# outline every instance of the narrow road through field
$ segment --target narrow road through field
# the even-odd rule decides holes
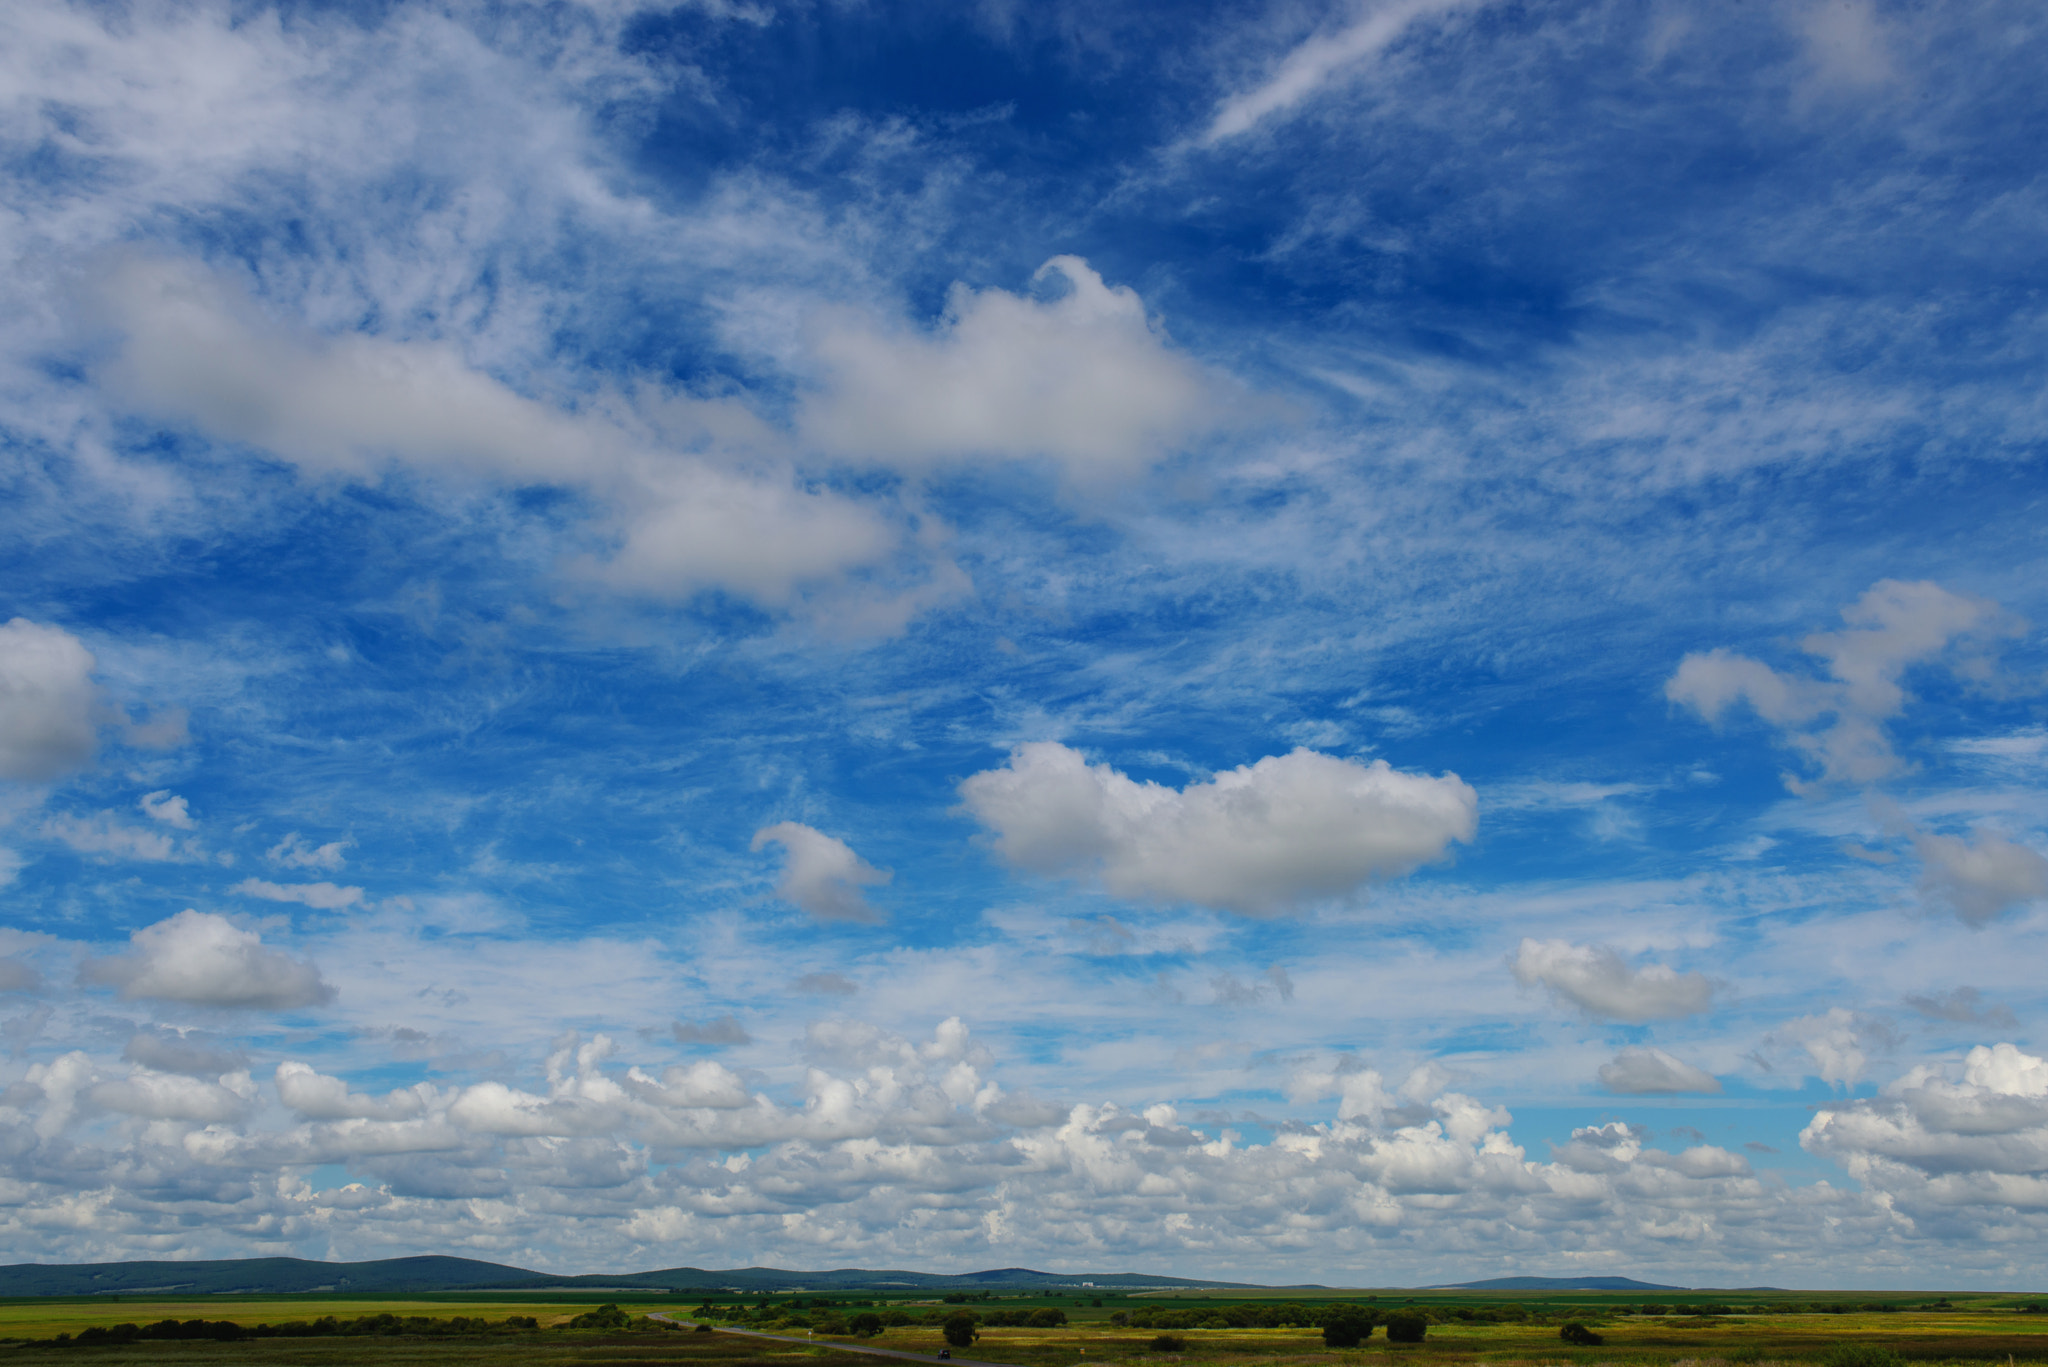
[[[934,1355],[855,1345],[833,1340],[820,1341],[812,1338],[782,1335],[713,1325],[715,1331],[815,1347],[829,1347],[844,1351],[917,1362],[934,1363],[949,1362],[952,1367],[1014,1367],[1014,1364],[989,1363],[957,1357],[941,1359]],[[650,1311],[648,1319],[688,1326],[694,1325],[696,1321],[675,1319],[667,1314]]]

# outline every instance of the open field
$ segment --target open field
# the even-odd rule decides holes
[[[986,1327],[960,1358],[1030,1367],[1123,1367],[1203,1360],[1227,1367],[1397,1367],[1405,1358],[1442,1366],[1714,1367],[1718,1364],[1814,1363],[1843,1344],[1868,1344],[1917,1363],[2048,1364],[2048,1312],[2048,1297],[1948,1293],[1474,1293],[1380,1292],[1288,1295],[1308,1307],[1359,1303],[1379,1312],[1419,1309],[1434,1319],[1422,1344],[1389,1345],[1382,1329],[1357,1349],[1331,1350],[1313,1328],[1161,1328],[1114,1324],[1111,1316],[1202,1314],[1273,1299],[1241,1295],[1007,1297],[951,1305],[905,1296],[809,1297],[801,1308],[778,1300],[776,1313],[826,1317],[868,1307],[913,1315],[1060,1308],[1071,1323],[1045,1329]],[[823,1333],[806,1344],[648,1328],[631,1332],[569,1330],[561,1326],[602,1299],[594,1296],[305,1297],[85,1298],[0,1302],[1,1356],[16,1363],[175,1363],[182,1367],[355,1367],[471,1367],[510,1362],[535,1367],[752,1366],[876,1367],[878,1360],[844,1351]],[[535,1316],[541,1331],[490,1338],[424,1338],[409,1335],[93,1345],[27,1343],[98,1326],[175,1319],[233,1320],[243,1325],[378,1315],[503,1319],[513,1314]],[[844,1343],[932,1354],[943,1342],[936,1324],[897,1326],[870,1340],[839,1339]],[[616,1299],[622,1311],[689,1316],[697,1298],[669,1295]],[[1558,1338],[1567,1320],[1583,1321],[1606,1339],[1599,1347],[1571,1347]],[[1175,1334],[1185,1346],[1169,1353],[1151,1347],[1161,1331]],[[1677,1313],[1701,1305],[1723,1313]]]

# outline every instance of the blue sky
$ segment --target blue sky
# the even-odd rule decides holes
[[[2041,16],[2022,4],[930,4],[32,3],[0,15],[6,321],[0,325],[0,831],[5,1261],[452,1252],[562,1271],[732,1265],[1111,1268],[1370,1286],[1576,1270],[1698,1285],[2020,1286],[2048,1250],[2048,1077],[2039,966],[2048,929],[2048,663],[2041,567],[2043,397]]]

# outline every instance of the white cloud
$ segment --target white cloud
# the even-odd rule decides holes
[[[334,841],[315,847],[296,832],[291,832],[267,851],[266,857],[272,862],[284,867],[338,871],[346,864],[345,851],[352,842],[347,840]]]
[[[1720,1082],[1710,1074],[1654,1047],[1627,1047],[1599,1069],[1600,1082],[1612,1092],[1631,1094],[1717,1093],[1723,1090]]]
[[[1541,984],[1558,998],[1597,1016],[1634,1023],[1682,1017],[1709,1009],[1715,987],[1702,973],[1680,973],[1661,963],[1633,968],[1612,948],[1524,938],[1510,964],[1517,981],[1530,986]]]
[[[215,1083],[188,1076],[138,1069],[125,1078],[97,1083],[85,1092],[85,1098],[93,1105],[147,1119],[184,1121],[202,1124],[223,1124],[238,1120],[250,1111],[253,1098],[246,1074]],[[224,1085],[232,1080],[242,1091]]]
[[[289,1061],[279,1064],[273,1078],[282,1103],[300,1115],[313,1120],[369,1119],[374,1120],[405,1120],[424,1114],[437,1095],[435,1089],[425,1083],[392,1092],[381,1098],[350,1092],[343,1080],[323,1074],[301,1062]]]
[[[128,1041],[122,1055],[124,1060],[140,1064],[154,1071],[216,1076],[227,1073],[246,1072],[248,1065],[247,1055],[238,1049],[226,1048],[196,1032],[172,1030],[164,1027],[152,1027],[137,1031]]]
[[[1458,8],[1466,0],[1382,0],[1378,3],[1360,3],[1361,17],[1337,32],[1308,39],[1288,53],[1272,76],[1251,90],[1231,96],[1219,106],[1202,140],[1211,144],[1242,134],[1269,118],[1289,112],[1344,70],[1382,52],[1421,18]]]
[[[334,995],[313,966],[263,945],[257,933],[241,930],[221,916],[187,909],[166,920],[132,932],[130,952],[87,961],[80,973],[85,981],[118,987],[124,999],[158,999],[195,1005],[240,1008],[285,1009],[323,1004]]]
[[[1878,1022],[1838,1006],[1823,1013],[1794,1018],[1773,1032],[1768,1043],[1798,1045],[1809,1058],[1815,1073],[1822,1081],[1841,1087],[1851,1086],[1865,1074],[1871,1048],[1891,1043],[1891,1032]]]
[[[893,875],[870,866],[842,841],[800,823],[785,821],[756,831],[749,848],[757,852],[772,842],[784,848],[786,862],[774,889],[777,896],[820,919],[873,923],[882,919],[861,894],[861,887],[886,885]]]
[[[187,801],[184,797],[171,794],[168,790],[161,790],[144,795],[138,801],[138,807],[146,815],[152,819],[182,830],[196,830],[196,823],[190,814]]]
[[[1045,874],[1098,872],[1107,890],[1121,897],[1188,903],[1247,913],[1273,913],[1320,898],[1350,895],[1372,879],[1401,876],[1445,856],[1451,842],[1471,840],[1477,821],[1477,794],[1454,774],[1433,777],[1393,770],[1383,759],[1361,764],[1302,749],[1227,771],[1179,790],[1130,778],[1055,741],[1017,746],[1006,766],[972,775],[959,788],[967,809],[995,834],[995,847],[1012,865]]]
[[[0,958],[0,992],[30,992],[39,989],[42,983],[41,976],[33,966],[20,960],[12,958]]]
[[[1964,922],[1982,927],[2013,906],[2048,897],[2048,858],[1991,830],[1979,828],[1970,840],[1916,831],[1911,838],[1925,869],[1918,885],[1930,900],[1951,907]]]
[[[179,850],[172,837],[162,832],[124,825],[110,812],[104,811],[90,818],[65,815],[49,818],[41,828],[44,836],[59,840],[80,853],[107,858],[118,858],[154,862],[170,861],[179,858]]]
[[[95,753],[96,735],[92,717],[98,693],[91,677],[97,661],[78,638],[62,630],[16,617],[0,626],[0,778],[39,783],[56,778],[89,762]]]
[[[228,889],[232,893],[274,901],[296,903],[322,910],[341,910],[361,904],[364,889],[354,886],[342,886],[326,881],[304,884],[280,884],[251,877]]]
[[[1820,1110],[1801,1135],[1803,1148],[1840,1163],[1855,1179],[1911,1219],[1922,1237],[2014,1238],[2038,1228],[2040,1216],[2048,1210],[2048,1062],[2009,1043],[1971,1049],[1960,1067],[1919,1066],[1885,1087],[1879,1096]]]
[[[814,345],[826,379],[824,391],[807,403],[799,424],[804,435],[822,448],[899,467],[970,457],[1048,458],[1084,484],[1133,475],[1225,417],[1218,398],[1227,383],[1169,348],[1148,318],[1143,303],[1129,287],[1112,287],[1078,257],[1058,256],[1039,269],[1033,281],[1056,278],[1066,286],[1062,296],[1045,302],[994,289],[977,292],[956,283],[949,297],[944,325],[936,336],[878,332],[843,320],[822,332]]]
[[[1953,594],[1933,583],[1881,580],[1841,613],[1849,629],[1806,636],[1801,649],[1825,663],[1831,679],[1819,680],[1781,673],[1758,661],[1720,649],[1687,655],[1665,687],[1667,699],[1695,709],[1709,724],[1717,724],[1730,708],[1745,700],[1759,717],[1784,731],[1789,744],[1805,753],[1819,768],[1818,781],[1870,784],[1896,771],[1900,764],[1882,723],[1902,712],[1909,697],[1900,681],[1908,667],[1933,661],[1959,642],[1983,644],[1992,636],[2017,634],[2023,628],[1990,601]],[[1964,675],[1983,677],[1991,669],[1982,653],[1951,661],[1951,666]],[[1834,719],[1825,729],[1808,726],[1824,717]]]
[[[121,391],[153,412],[191,422],[214,437],[268,450],[314,473],[363,478],[392,462],[515,485],[549,485],[589,491],[608,510],[616,543],[611,553],[588,562],[589,573],[633,590],[681,596],[714,586],[773,605],[787,601],[801,586],[881,561],[898,545],[898,533],[874,508],[804,486],[788,471],[756,457],[734,466],[658,446],[630,411],[566,411],[521,395],[471,365],[453,346],[360,335],[319,340],[268,321],[222,282],[187,266],[131,258],[107,273],[106,298],[126,342],[120,362]]]

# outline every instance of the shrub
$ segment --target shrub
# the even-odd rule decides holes
[[[1387,1336],[1390,1342],[1403,1343],[1418,1343],[1423,1341],[1427,1333],[1428,1321],[1415,1311],[1397,1311],[1386,1319]]]
[[[1577,1346],[1598,1346],[1604,1342],[1604,1337],[1581,1322],[1572,1321],[1566,1323],[1560,1328],[1559,1338],[1565,1342]]]
[[[953,1347],[968,1347],[977,1340],[976,1319],[972,1312],[958,1311],[947,1317],[942,1326],[942,1333],[947,1343]]]
[[[711,1324],[699,1322],[695,1327],[695,1332],[702,1333],[709,1333],[714,1332]]]
[[[1186,1346],[1185,1340],[1175,1334],[1160,1334],[1153,1339],[1149,1346],[1152,1351],[1167,1353],[1175,1353],[1183,1351]]]
[[[633,1318],[621,1310],[615,1303],[607,1303],[594,1310],[574,1317],[569,1323],[568,1328],[575,1329],[615,1330],[630,1327]]]
[[[893,1309],[882,1312],[879,1318],[885,1327],[899,1327],[908,1325],[914,1322],[912,1316],[906,1312],[899,1309]]]
[[[854,1335],[865,1338],[875,1336],[883,1331],[884,1325],[881,1317],[870,1311],[856,1315],[850,1322],[850,1330]]]
[[[1131,1322],[1131,1314],[1126,1311],[1115,1311],[1109,1318],[1112,1325],[1119,1327],[1127,1327]]]
[[[1067,1316],[1063,1310],[1048,1307],[1032,1311],[1026,1321],[1027,1327],[1038,1328],[1051,1328],[1064,1326],[1067,1322]]]
[[[1374,1326],[1372,1319],[1358,1317],[1345,1317],[1331,1320],[1323,1326],[1323,1337],[1327,1346],[1335,1348],[1353,1348],[1371,1336]]]

